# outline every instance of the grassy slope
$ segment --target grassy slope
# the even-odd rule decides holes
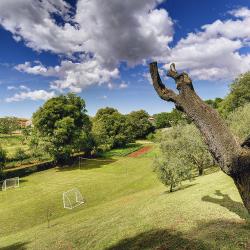
[[[64,170],[52,169],[23,178],[19,189],[0,193],[0,249],[113,249],[154,249],[158,247],[170,249],[246,249],[250,234],[250,226],[246,221],[247,214],[242,205],[238,194],[231,180],[220,172],[197,178],[190,186],[171,194],[167,193],[165,187],[159,183],[151,169],[152,157],[142,157],[134,159],[126,157],[110,161],[89,161],[84,169],[75,168]],[[73,187],[78,187],[87,200],[86,204],[70,211],[62,208],[62,192]],[[51,227],[47,229],[46,214],[48,206],[52,211]],[[186,185],[190,185],[189,181]]]

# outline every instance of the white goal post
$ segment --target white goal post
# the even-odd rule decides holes
[[[80,191],[76,188],[74,188],[65,192],[63,192],[63,204],[64,208],[68,209],[72,209],[80,205],[85,203],[85,202]]]
[[[18,188],[19,186],[19,177],[15,177],[13,178],[5,179],[2,185],[2,191],[5,191],[10,188]]]
[[[79,157],[79,170],[83,165],[83,161],[87,159],[83,157]]]

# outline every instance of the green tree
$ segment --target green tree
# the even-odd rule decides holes
[[[250,72],[244,73],[246,74],[241,75],[237,78],[235,80],[231,85],[230,88],[230,92],[222,102],[219,108],[220,113],[221,113],[225,116],[239,107],[244,106],[245,104],[250,102]]]
[[[133,139],[141,139],[145,138],[148,134],[154,131],[154,127],[150,121],[149,120],[149,115],[146,111],[142,110],[138,110],[140,111],[134,111],[127,115],[127,122],[129,127],[128,127],[130,135],[132,135]]]
[[[97,143],[102,150],[107,150],[113,148],[125,146],[128,143],[132,141],[131,135],[128,131],[128,127],[127,120],[126,116],[121,114],[115,109],[108,107],[100,109],[99,109],[96,115],[93,120],[93,134]]]
[[[182,152],[179,151],[180,145],[174,141],[170,144],[171,141],[167,140],[168,136],[164,136],[165,140],[160,143],[160,156],[155,159],[153,165],[155,173],[156,172],[159,179],[164,185],[169,185],[170,189],[170,192],[173,192],[175,188],[180,185],[182,181],[187,180],[192,180],[192,168],[188,161],[187,163],[185,158]]]
[[[89,118],[86,113],[85,103],[84,100],[74,94],[70,93],[69,94],[56,97],[49,100],[33,114],[33,121],[34,127],[39,138],[39,143],[43,141],[44,146],[53,158],[59,163],[63,163],[67,161],[70,157],[72,153],[78,151],[81,147],[81,143],[85,143],[78,139],[80,138],[84,139],[81,134],[85,133],[87,137],[91,130],[91,123]],[[33,143],[36,143],[36,139],[34,138]]]
[[[5,118],[0,118],[0,133],[5,134],[10,134],[14,131],[20,128],[20,126],[18,122],[18,119],[14,117],[3,117]]]
[[[171,113],[165,112],[161,112],[163,113],[154,114],[153,116],[155,120],[155,124],[157,129],[171,127]]]
[[[3,172],[5,165],[7,157],[7,154],[5,150],[0,146],[0,179],[2,178],[4,174]]]
[[[240,143],[241,142],[242,143],[250,134],[250,103],[248,103],[245,105],[235,110],[231,113],[229,114],[228,119],[228,123],[232,131],[237,137]]]
[[[223,100],[222,98],[216,98],[214,99],[209,99],[205,101],[205,102],[211,106],[212,108],[217,109],[219,108],[221,103]]]

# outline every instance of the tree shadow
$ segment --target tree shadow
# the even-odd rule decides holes
[[[57,171],[70,171],[78,169],[83,170],[87,170],[91,169],[100,168],[106,165],[116,162],[118,160],[111,158],[95,158],[91,159],[82,159],[80,164],[79,161],[75,161],[72,165],[64,165],[63,167],[59,167],[58,166]]]
[[[23,250],[27,249],[26,245],[30,242],[23,242],[25,243],[18,242],[20,243],[15,243],[11,245],[4,247],[0,247],[0,250]]]
[[[186,232],[185,233],[176,231],[173,229],[155,229],[138,234],[132,237],[125,238],[109,247],[105,248],[105,250],[137,250],[146,249],[169,250],[207,250],[230,249],[237,249],[248,250],[250,246],[249,231],[250,233],[250,224],[237,221],[227,220],[213,220],[208,222],[203,220],[198,222],[197,226]]]
[[[202,201],[214,203],[226,208],[230,211],[238,215],[243,219],[249,222],[250,220],[250,216],[248,213],[248,212],[241,202],[239,202],[232,200],[228,194],[223,194],[220,190],[216,190],[214,194],[221,198],[214,198],[210,196],[204,196],[202,197]]]
[[[192,183],[190,184],[183,184],[178,187],[174,188],[173,192],[169,192],[171,191],[169,190],[164,191],[164,194],[175,194],[177,192],[191,187],[197,185],[197,183]]]
[[[192,250],[196,249],[205,250],[211,250],[210,246],[201,241],[185,238],[182,233],[171,230],[165,229],[155,229],[153,230],[147,231],[139,234],[133,237],[123,239],[116,244],[105,249],[106,250],[139,250],[144,249],[175,250]]]

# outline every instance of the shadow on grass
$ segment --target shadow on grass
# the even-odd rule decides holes
[[[197,185],[197,183],[192,183],[188,184],[183,184],[185,185],[182,184],[181,186],[174,188],[174,191],[172,192],[169,191],[171,190],[167,190],[162,194],[174,194],[179,191],[183,190],[187,188],[189,188],[193,186]]]
[[[214,203],[226,208],[230,211],[238,215],[243,219],[249,222],[250,222],[250,216],[247,211],[246,209],[241,202],[239,202],[232,200],[228,194],[223,194],[220,190],[216,190],[215,193],[216,196],[218,196],[218,198],[207,196],[202,197],[202,201]]]
[[[250,250],[250,237],[249,239],[250,231],[250,224],[247,222],[242,222],[238,220],[233,220],[219,219],[217,220],[213,220],[208,222],[200,221],[198,224],[198,226],[188,233],[188,237],[194,238],[201,240],[205,243],[210,243],[210,250],[227,249],[235,249]]]
[[[130,250],[153,249],[157,249],[161,250],[165,249],[182,250],[182,249],[189,250],[200,249],[207,250],[211,249],[209,245],[202,242],[202,241],[190,239],[185,238],[182,233],[170,230],[157,229],[144,232],[133,237],[124,239],[120,241],[116,244],[110,247],[106,248],[106,250]]]
[[[184,233],[176,231],[172,229],[158,229],[147,231],[131,237],[122,239],[117,243],[105,249],[106,250],[136,250],[147,249],[170,250],[207,250],[230,249],[237,249],[248,250],[250,246],[249,231],[250,233],[250,226],[247,222],[243,223],[236,220],[235,221],[227,220],[214,220],[207,222],[202,220],[198,222],[197,226]]]
[[[24,247],[29,243],[27,242],[23,242],[25,243],[15,243],[6,247],[0,247],[0,250],[24,250],[28,248]]]
[[[107,165],[116,162],[117,160],[110,158],[94,158],[92,159],[82,159],[80,163],[77,161],[71,165],[66,165],[62,167],[57,167],[58,171],[70,171],[78,169],[82,170],[86,170],[91,169],[104,167],[102,166]]]

